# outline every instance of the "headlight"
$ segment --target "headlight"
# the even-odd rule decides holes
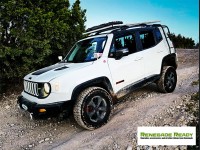
[[[50,85],[48,83],[44,83],[44,92],[47,94],[51,93],[50,92]]]
[[[38,92],[39,98],[46,98],[48,95],[49,97],[49,95],[51,91],[51,85],[48,83],[38,83]]]

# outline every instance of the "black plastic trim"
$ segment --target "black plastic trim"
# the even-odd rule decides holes
[[[38,104],[34,102],[32,102],[22,96],[19,96],[17,102],[21,109],[23,109],[22,104],[26,105],[28,108],[28,110],[27,111],[36,115],[40,115],[53,114],[57,114],[63,111],[64,110],[68,111],[65,109],[68,108],[69,110],[71,106],[72,108],[72,101],[65,101],[52,103],[44,104]],[[42,108],[46,109],[46,112],[42,113],[39,112],[39,109]]]
[[[71,101],[72,100],[76,100],[77,96],[79,95],[81,91],[89,87],[94,86],[98,86],[103,88],[108,91],[111,95],[112,97],[114,93],[113,90],[112,86],[108,78],[103,76],[103,77],[94,78],[94,79],[87,81],[75,87],[72,93]]]
[[[120,98],[136,90],[137,89],[147,85],[153,82],[154,82],[160,78],[160,75],[154,75],[149,77],[148,77],[138,81],[139,82],[136,82],[125,87],[117,92],[116,95],[117,98]]]
[[[167,66],[173,66],[176,70],[178,66],[178,65],[176,61],[176,53],[171,53],[173,54],[169,54],[163,58],[162,62],[162,66],[160,72],[161,75],[163,66],[169,65]]]

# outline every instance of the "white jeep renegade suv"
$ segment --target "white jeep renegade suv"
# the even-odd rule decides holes
[[[72,48],[65,58],[60,62],[54,65],[33,72],[24,77],[24,89],[22,93],[18,98],[18,103],[21,109],[25,110],[36,116],[41,114],[58,113],[66,112],[71,109],[73,112],[74,117],[78,124],[84,128],[91,130],[100,127],[106,123],[107,123],[112,113],[113,104],[115,99],[118,99],[140,87],[153,82],[157,83],[158,88],[161,92],[166,93],[173,92],[176,86],[177,78],[176,70],[177,66],[177,59],[175,49],[168,36],[169,30],[167,26],[159,24],[153,24],[156,22],[151,22],[132,24],[124,24],[119,21],[102,24],[88,29],[85,34],[89,36],[88,37],[77,42]]]

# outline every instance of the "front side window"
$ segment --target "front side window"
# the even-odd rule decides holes
[[[102,54],[104,49],[105,43],[107,39],[106,37],[96,37],[98,38],[93,38],[84,40],[77,43],[74,46],[70,52],[63,61],[66,62],[79,63],[92,61],[96,60],[96,59],[101,57]]]
[[[129,52],[129,54],[133,53],[137,51],[136,47],[135,34],[131,34],[129,35],[121,36],[114,39],[112,46],[111,45],[110,56],[112,57],[116,51],[127,48]]]
[[[139,31],[140,37],[140,38],[142,45],[143,49],[146,49],[154,46],[155,44],[154,36],[152,31],[141,31],[140,33]]]

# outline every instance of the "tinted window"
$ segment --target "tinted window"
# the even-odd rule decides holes
[[[129,52],[129,54],[136,52],[136,47],[135,34],[131,34],[129,35],[123,36],[115,38],[113,43],[111,47],[111,51],[110,49],[111,55],[109,56],[112,56],[112,53],[118,50],[125,48],[127,48]]]
[[[140,33],[139,31],[140,37],[141,42],[144,50],[145,49],[146,49],[154,46],[155,44],[154,35],[153,37],[153,32],[151,31],[141,31]]]
[[[159,28],[155,29],[155,35],[157,43],[158,43],[162,40],[162,36],[159,29],[157,29]]]
[[[105,43],[107,38],[105,37],[99,37],[97,38],[92,38],[81,41],[75,44],[74,46],[70,52],[63,61],[66,62],[80,63],[83,62],[93,61],[97,59],[97,54],[100,58],[102,54],[104,49]]]

